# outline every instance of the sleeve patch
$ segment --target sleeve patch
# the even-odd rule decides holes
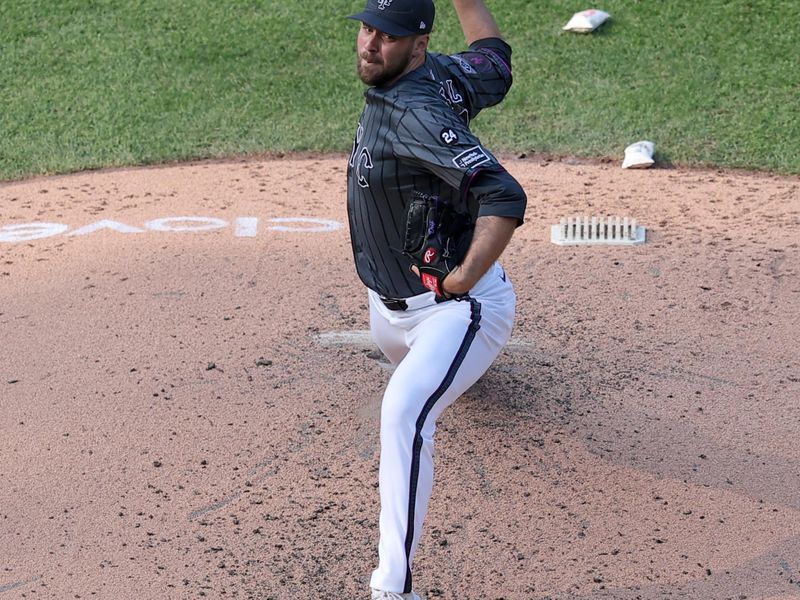
[[[452,55],[451,57],[456,61],[459,66],[461,70],[468,74],[472,75],[476,74],[476,71],[470,63],[459,55]]]
[[[490,73],[494,68],[493,63],[482,53],[472,53],[468,55],[468,60],[477,72],[484,73]]]
[[[458,142],[459,138],[456,132],[451,128],[445,128],[439,134],[440,138],[444,144],[448,145],[452,145]]]
[[[465,169],[469,169],[485,163],[491,160],[490,156],[479,146],[474,146],[453,158],[453,162],[458,168]]]

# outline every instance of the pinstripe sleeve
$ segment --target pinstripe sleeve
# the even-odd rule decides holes
[[[420,107],[413,109],[408,109],[400,119],[392,138],[392,149],[395,156],[401,160],[412,163],[424,170],[432,173],[456,190],[460,190],[470,174],[479,169],[499,168],[499,162],[481,143],[478,139],[449,108]]]
[[[463,91],[468,95],[470,110],[475,114],[482,109],[500,103],[509,91],[513,80],[511,66],[511,47],[502,40],[493,38],[475,41],[467,51],[449,56],[440,56],[443,66],[455,77]]]

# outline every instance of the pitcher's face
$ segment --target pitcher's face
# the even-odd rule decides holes
[[[385,33],[363,22],[357,36],[357,69],[360,79],[366,84],[379,87],[390,83],[422,64],[425,51],[427,47],[427,35],[421,36],[396,37]]]

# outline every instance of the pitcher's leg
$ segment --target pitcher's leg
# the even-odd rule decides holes
[[[495,340],[497,327],[487,322],[486,332],[481,332],[481,306],[478,301],[451,302],[432,311],[430,317],[418,323],[409,334],[411,349],[395,370],[384,395],[381,416],[380,495],[381,499],[379,565],[372,575],[371,586],[383,590],[407,593],[411,591],[411,567],[427,510],[433,481],[433,439],[437,420],[443,410],[472,385],[489,367],[507,338]],[[490,309],[488,316],[491,321],[495,315]],[[508,333],[512,323],[507,323]]]

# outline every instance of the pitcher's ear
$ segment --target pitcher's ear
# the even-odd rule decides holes
[[[414,43],[414,54],[417,56],[424,54],[428,47],[430,36],[427,34],[416,36]]]

